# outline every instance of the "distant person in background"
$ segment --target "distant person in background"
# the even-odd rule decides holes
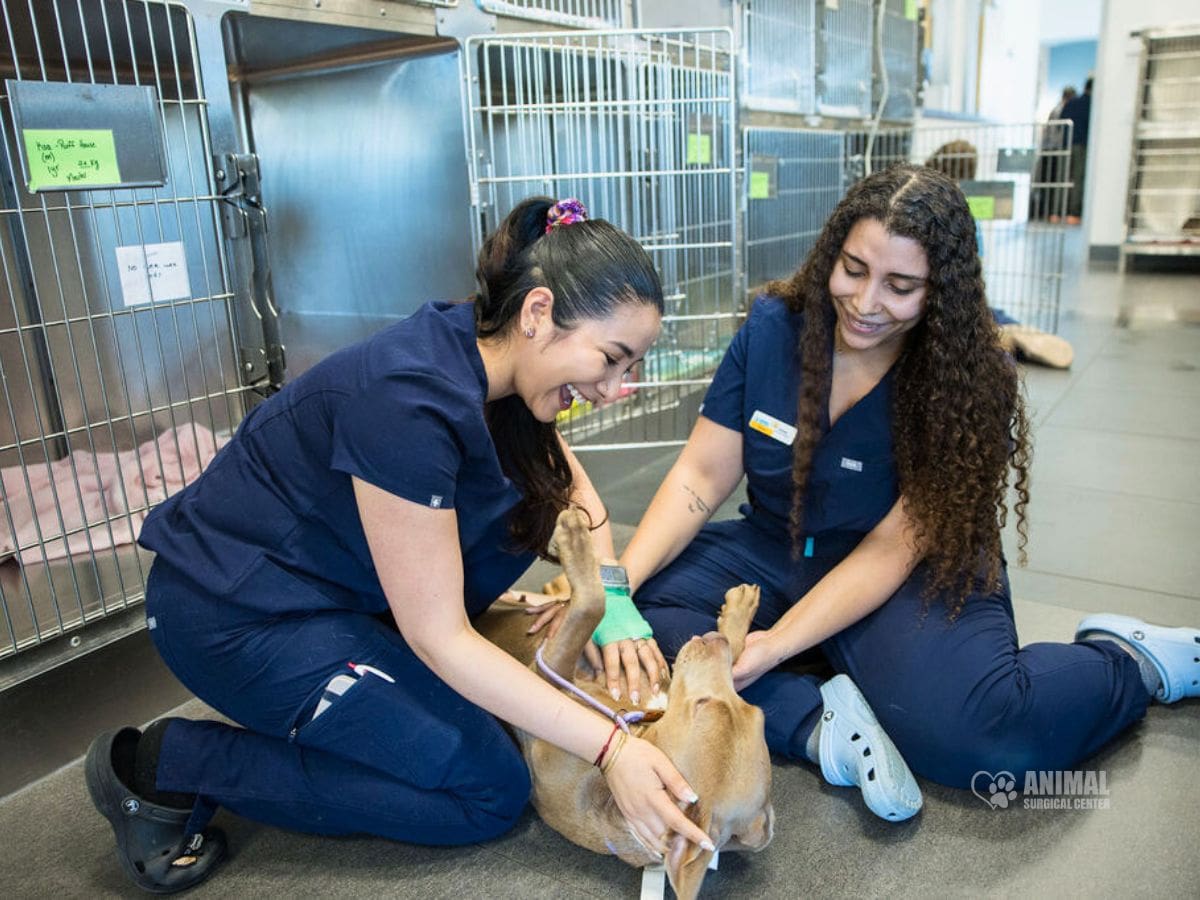
[[[1081,220],[1084,184],[1086,176],[1088,133],[1090,116],[1090,107],[1093,78],[1089,77],[1086,81],[1083,94],[1073,98],[1064,104],[1060,114],[1062,118],[1070,120],[1073,124],[1070,156],[1072,184],[1068,197],[1067,214],[1067,224],[1079,224]]]
[[[1000,334],[1000,341],[1005,350],[1019,360],[1061,369],[1069,368],[1073,360],[1073,349],[1069,342],[1060,337],[1021,323],[999,307],[989,307]],[[941,146],[926,160],[925,165],[959,182],[975,180],[979,156],[974,145],[964,140],[955,140]],[[984,256],[983,231],[977,219],[975,225],[976,244],[980,258]]]
[[[1059,223],[1064,214],[1062,188],[1067,182],[1067,170],[1066,161],[1070,153],[1070,146],[1066,138],[1066,129],[1060,124],[1052,124],[1062,120],[1062,111],[1066,104],[1078,95],[1075,86],[1068,85],[1064,87],[1059,101],[1048,115],[1046,125],[1043,130],[1033,184],[1031,188],[1029,216],[1033,220],[1047,220],[1052,223]]]
[[[1065,106],[1068,102],[1078,96],[1077,89],[1072,85],[1068,85],[1063,88],[1060,100],[1052,110],[1048,117],[1048,121],[1054,121],[1062,118],[1062,113]]]

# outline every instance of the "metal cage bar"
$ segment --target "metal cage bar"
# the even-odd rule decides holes
[[[231,306],[233,294],[219,226],[218,198],[212,182],[209,131],[193,21],[184,4],[170,0],[48,0],[39,4],[0,0],[3,22],[0,64],[4,78],[17,82],[145,86],[153,89],[167,175],[163,186],[32,192],[27,188],[13,99],[6,90],[0,102],[5,190],[0,227],[0,372],[4,403],[0,421],[0,464],[2,468],[0,594],[0,660],[127,608],[142,599],[149,558],[132,543],[148,510],[194,476],[193,463],[210,457],[215,435],[230,432],[244,413]],[[157,297],[149,256],[170,245],[186,272],[188,295]],[[130,251],[142,264],[127,272]]]
[[[1072,185],[1070,167],[1071,122],[1065,121],[1006,125],[961,124],[948,127],[884,130],[875,134],[871,166],[875,171],[900,162],[931,165],[960,182],[978,224],[978,237],[988,303],[1021,323],[1049,332],[1057,331],[1063,272],[1067,196]],[[847,160],[851,183],[864,174],[868,131],[847,131]]]
[[[915,114],[919,80],[918,73],[918,29],[916,4],[908,0],[875,0],[885,5],[882,33],[879,37],[882,43],[883,63],[887,78],[887,96],[881,118],[892,121],[912,120]],[[882,80],[877,73],[873,102],[877,106],[882,97]]]
[[[1121,249],[1120,263],[1123,270],[1127,255],[1200,255],[1200,52],[1200,31],[1191,28],[1144,32],[1126,204],[1126,237]]]
[[[873,58],[874,54],[873,43],[875,26],[874,0],[825,0],[821,8],[821,21],[818,40],[817,106],[820,114],[837,117],[860,118],[871,114]]]
[[[735,329],[738,304],[735,251],[735,92],[732,32],[724,28],[677,31],[618,31],[470,38],[465,47],[467,96],[464,103],[476,245],[520,199],[536,193],[583,198],[594,217],[607,219],[636,237],[649,252],[662,277],[667,306],[662,335],[622,392],[622,399],[600,410],[576,406],[562,415],[560,425],[571,445],[580,450],[682,443],[692,423],[699,396]]]
[[[815,0],[749,0],[743,6],[742,105],[751,109],[806,115],[816,112],[815,45]]]
[[[753,293],[769,280],[787,277],[798,268],[812,247],[827,218],[844,193],[844,134],[840,131],[751,127],[743,129],[743,158],[747,165],[744,255],[748,289]]]
[[[477,0],[481,9],[492,14],[562,26],[589,29],[620,28],[625,25],[625,3],[621,0]]]

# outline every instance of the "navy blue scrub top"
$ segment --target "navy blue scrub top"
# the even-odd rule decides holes
[[[803,319],[776,297],[758,297],[747,319],[733,339],[707,393],[701,411],[711,421],[741,433],[749,504],[741,510],[747,517],[771,530],[787,532],[793,489],[792,475],[793,445],[750,425],[757,412],[760,426],[780,434],[773,421],[795,428],[801,375],[798,341]],[[805,500],[803,532],[811,537],[829,533],[866,534],[886,515],[898,498],[898,483],[891,436],[893,369],[875,387],[828,428],[828,397],[822,421],[823,435],[816,448]]]
[[[480,613],[531,564],[533,553],[508,553],[508,515],[522,495],[503,472],[483,415],[488,382],[476,342],[473,303],[428,303],[409,318],[325,359],[250,412],[201,477],[149,513],[138,542],[210,592],[270,613],[336,608],[381,613],[389,609],[371,559],[352,489],[352,475],[405,499],[433,508],[456,509],[468,614]],[[253,584],[278,583],[269,573],[272,566],[303,582],[298,591],[238,590],[256,571],[269,570]]]

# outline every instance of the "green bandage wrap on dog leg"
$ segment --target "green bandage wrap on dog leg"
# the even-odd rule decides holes
[[[606,585],[604,589],[606,598],[605,611],[603,618],[593,633],[593,640],[600,646],[626,639],[643,639],[652,637],[654,631],[634,605],[628,587]]]

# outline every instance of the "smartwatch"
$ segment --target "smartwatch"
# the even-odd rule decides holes
[[[601,584],[606,588],[623,588],[627,593],[630,587],[626,570],[623,566],[601,564],[599,567]]]

